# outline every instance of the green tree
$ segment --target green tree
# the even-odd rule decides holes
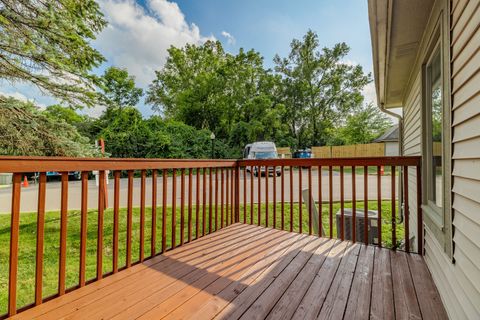
[[[140,99],[143,95],[143,89],[135,87],[135,79],[133,76],[129,75],[127,70],[114,67],[109,67],[104,73],[101,79],[101,88],[103,92],[103,99],[108,106],[116,106],[120,107],[133,106],[137,105]]]
[[[31,103],[18,101],[12,98],[5,98],[0,95],[0,135],[2,138],[0,141],[0,155],[50,156],[90,157],[99,155],[98,151],[94,149],[93,145],[89,143],[88,139],[81,135],[74,126],[64,121],[59,121],[48,116]]]
[[[115,114],[110,118],[110,122],[103,127],[98,136],[105,140],[105,151],[113,157],[130,158],[145,158],[149,144],[148,143],[151,133],[140,112],[134,107],[128,106],[123,108],[118,107],[110,110]]]
[[[199,130],[205,129],[214,132],[219,142],[227,143],[235,150],[240,150],[244,144],[258,139],[274,139],[288,130],[281,120],[284,108],[277,97],[279,92],[280,78],[264,68],[261,55],[253,50],[245,51],[241,48],[237,55],[226,53],[219,42],[209,41],[202,45],[187,45],[183,48],[169,48],[169,55],[165,67],[161,70],[156,72],[156,78],[149,88],[146,101],[167,118],[182,122]],[[240,151],[234,153],[240,156]]]
[[[102,125],[99,120],[88,116],[83,114],[78,113],[76,108],[68,106],[56,105],[51,105],[46,108],[43,112],[46,116],[55,121],[60,122],[64,122],[69,124],[75,127],[80,134],[85,137],[89,138],[90,142],[93,143],[101,129],[100,126]]]
[[[183,49],[172,47],[168,50],[169,56],[163,69],[156,72],[156,78],[150,86],[147,95],[146,102],[153,106],[153,110],[163,113],[166,117],[181,121],[198,129],[209,129],[219,127],[226,102],[224,93],[227,82],[225,78],[226,54],[219,42],[208,41],[200,46],[187,44]]]
[[[96,103],[97,97],[94,87],[95,77],[90,74],[90,70],[94,67],[98,67],[104,58],[98,51],[91,47],[90,43],[106,24],[98,4],[93,0],[0,0],[0,78],[13,82],[17,81],[31,83],[35,85],[41,90],[50,94],[55,97],[72,105],[92,105]]]
[[[70,107],[66,107],[59,105],[51,105],[46,108],[43,113],[48,117],[55,120],[65,122],[71,125],[76,126],[80,123],[84,121],[84,117],[76,112],[74,108]]]
[[[274,59],[276,70],[282,77],[283,83],[283,95],[286,108],[285,121],[289,123],[291,134],[297,139],[297,147],[304,147],[325,144],[329,129],[335,126],[341,125],[346,116],[361,105],[363,101],[362,89],[371,81],[370,75],[365,75],[361,66],[342,62],[349,52],[349,47],[344,43],[337,44],[332,48],[326,48],[320,49],[318,35],[310,29],[302,40],[295,39],[290,43],[291,50],[287,58],[282,58],[277,55]]]
[[[368,104],[360,109],[349,115],[348,115],[344,126],[335,130],[332,134],[332,139],[328,144],[339,145],[345,145],[369,143],[376,138],[385,132],[385,130],[392,126],[392,121],[376,107],[372,104]]]

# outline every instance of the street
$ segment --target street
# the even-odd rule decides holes
[[[38,185],[30,183],[30,187],[21,187],[21,212],[33,212],[37,211]],[[60,210],[61,192],[61,185],[59,181],[52,181],[47,183],[46,202],[46,211]],[[68,210],[81,208],[81,181],[69,181],[68,188]],[[11,187],[0,189],[0,213],[9,213],[11,209]],[[88,187],[88,208],[95,209],[98,205],[98,188],[93,180],[89,180]],[[377,200],[377,175],[368,175],[368,199]],[[329,201],[329,186],[328,171],[322,171],[321,179],[322,201]],[[120,181],[120,207],[127,207],[128,180],[123,177]],[[345,173],[344,180],[344,195],[346,201],[352,199],[352,173]],[[391,176],[382,176],[382,199],[391,199]],[[363,174],[356,174],[356,201],[362,201],[364,196],[364,185]],[[332,192],[334,201],[340,201],[340,174],[334,171]],[[319,179],[318,170],[312,170],[312,192],[314,200],[318,201]],[[140,178],[135,178],[133,192],[133,207],[140,207]],[[293,201],[297,202],[299,198],[299,171],[293,170]],[[290,202],[290,173],[286,169],[284,179],[284,202]],[[152,181],[149,176],[146,180],[146,207],[151,206],[152,200]],[[162,205],[162,178],[160,174],[157,180],[157,206]],[[113,207],[114,184],[111,178],[108,184],[108,206]],[[167,205],[172,204],[172,176],[167,179]],[[273,184],[274,177],[270,176],[268,180],[268,201],[272,203],[274,191]],[[247,172],[246,187],[247,203],[251,203],[251,181],[250,174]],[[181,178],[178,173],[177,177],[176,204],[180,206],[181,196]],[[276,201],[281,202],[281,177],[276,177]],[[308,169],[302,169],[302,189],[308,188]],[[240,203],[244,202],[244,184],[243,171],[240,173]],[[254,177],[253,190],[253,202],[258,202],[258,178]],[[267,178],[261,177],[261,201],[266,202],[265,182]],[[192,203],[196,203],[196,175],[192,177]],[[188,175],[185,175],[185,206],[188,200]],[[212,189],[213,203],[215,203],[215,174],[212,174]],[[206,190],[207,205],[209,200],[209,181],[207,173]],[[200,175],[200,204],[203,199],[202,189],[203,181]],[[221,186],[220,173],[219,175],[218,204],[221,198],[220,192]]]

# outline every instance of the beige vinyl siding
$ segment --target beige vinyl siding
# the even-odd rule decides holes
[[[431,252],[427,254],[427,262],[437,285],[439,289],[448,312],[452,319],[480,319],[480,135],[480,18],[480,0],[453,1],[451,16],[451,87],[452,152],[452,202],[454,233],[453,239],[454,245],[454,265],[449,261],[446,256],[427,233],[426,240]]]
[[[445,32],[451,31],[450,38],[451,51],[450,62],[451,117],[452,185],[453,239],[454,245],[453,264],[444,247],[437,239],[434,232],[425,225],[425,259],[442,298],[444,304],[451,319],[480,319],[480,45],[480,0],[453,0],[450,4],[450,27],[445,27]],[[423,108],[422,95],[422,62],[428,56],[427,52],[420,52],[417,63],[410,77],[410,83],[404,96],[404,130],[403,149],[404,155],[422,155],[422,112]],[[412,232],[416,232],[416,194],[410,193],[411,227]],[[415,173],[412,169],[409,173],[409,190],[415,190],[416,184]],[[446,7],[448,0],[436,0]],[[431,36],[425,33],[423,42]],[[426,51],[426,46],[422,43],[419,47]]]
[[[416,156],[421,155],[421,140],[422,135],[421,126],[422,121],[421,112],[421,73],[419,72],[415,79],[410,91],[405,100],[404,109],[404,113],[403,154],[407,156]],[[417,189],[416,171],[410,167],[408,181],[408,188],[414,192],[409,192],[409,199],[410,217],[409,221],[410,227],[410,237],[417,239],[417,194],[413,191]],[[414,250],[416,250],[416,242],[414,242]]]

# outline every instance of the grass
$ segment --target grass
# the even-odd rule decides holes
[[[19,252],[17,292],[17,307],[28,305],[34,301],[35,279],[35,267],[37,218],[36,213],[22,213],[20,219]],[[60,213],[56,211],[46,213],[44,242],[43,298],[57,293],[58,289],[60,223]],[[67,288],[78,285],[80,254],[80,211],[73,210],[68,212],[66,274],[66,284]],[[8,298],[8,275],[10,231],[10,215],[0,215],[0,250],[0,314],[6,313]],[[89,210],[87,218],[86,279],[94,279],[96,275],[97,217],[97,210]],[[113,210],[107,209],[104,214],[103,272],[107,273],[112,271],[113,254],[112,250],[113,236]],[[391,201],[382,201],[382,234],[383,246],[392,247],[391,208]],[[119,268],[126,265],[126,230],[127,212],[124,207],[119,213]],[[140,254],[140,208],[133,208],[132,249],[132,262],[138,261]],[[152,218],[151,209],[147,207],[145,211],[145,239],[144,252],[146,258],[150,255],[151,232]],[[157,207],[157,231],[156,246],[157,252],[161,252],[162,207]],[[171,235],[172,207],[167,207],[167,248],[171,248],[172,242]],[[299,204],[293,204],[293,230],[299,232]],[[327,236],[329,232],[328,205],[322,205],[322,220]],[[308,234],[308,220],[307,207],[304,203],[302,210],[302,231]],[[255,203],[253,210],[253,221],[250,221],[250,205],[247,205],[247,223],[258,224],[258,207]],[[180,208],[176,209],[176,244],[180,244]],[[289,231],[290,223],[290,204],[285,202],[285,229]],[[276,226],[280,229],[281,217],[281,205],[277,204]],[[196,207],[192,209],[192,238],[195,239],[195,217]],[[261,204],[261,225],[265,225],[266,204]],[[269,204],[269,226],[273,227],[273,204]],[[403,239],[403,224],[397,224],[397,239]],[[199,208],[199,231],[202,232],[202,208]],[[207,218],[205,234],[209,232],[208,225],[209,209],[207,205],[205,209]],[[185,210],[185,223],[184,236],[187,241],[187,210]],[[340,203],[333,203],[333,214],[340,210]],[[369,205],[369,209],[377,210],[377,203],[373,200]],[[244,209],[243,204],[240,208],[240,222],[244,220]],[[212,229],[215,228],[214,208],[212,208]],[[336,236],[335,216],[333,218],[333,235]],[[357,202],[357,208],[363,208],[363,202]],[[351,207],[351,202],[345,202],[345,208]],[[217,214],[220,220],[220,208]]]
[[[376,166],[368,166],[368,170],[367,170],[369,175],[377,175],[378,171]],[[364,167],[360,166],[356,166],[355,168],[355,172],[357,176],[359,175],[363,175],[364,173]],[[384,175],[391,175],[391,171],[392,171],[390,166],[384,166]],[[344,167],[344,173],[347,174],[351,174],[352,172],[352,168],[350,167]],[[341,172],[339,167],[335,167],[334,166],[333,171],[337,172]],[[399,172],[397,167],[395,173],[397,177],[399,173]],[[328,170],[324,169],[323,170],[328,172]]]

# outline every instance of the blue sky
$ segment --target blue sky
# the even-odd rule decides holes
[[[125,68],[136,77],[139,86],[147,88],[154,76],[154,71],[162,67],[167,56],[166,49],[172,45],[181,46],[187,43],[200,43],[213,38],[221,40],[228,52],[235,53],[242,47],[246,49],[254,48],[264,56],[265,66],[272,68],[274,55],[286,56],[289,51],[289,44],[293,38],[300,38],[310,29],[318,33],[321,46],[331,46],[339,42],[346,42],[352,50],[347,58],[348,62],[361,64],[367,72],[372,72],[371,50],[367,11],[367,0],[179,0],[175,1],[163,0],[98,0],[109,24],[93,44],[109,61],[96,71],[99,75],[109,64]],[[33,100],[43,106],[55,103],[54,99],[44,95],[26,83],[13,85],[0,82],[0,92],[20,98]],[[374,99],[373,84],[364,90],[368,101]],[[138,107],[146,117],[152,113],[150,107],[141,103]],[[99,115],[103,109],[100,107],[85,111],[93,115]]]
[[[330,46],[342,41],[348,43],[352,47],[350,59],[362,64],[366,68],[371,69],[371,52],[366,0],[244,0],[240,1],[210,0],[195,1],[187,0],[178,0],[178,4],[186,16],[187,20],[196,24],[204,34],[211,34],[224,41],[220,33],[225,30],[235,37],[235,44],[225,46],[234,52],[241,47],[248,48],[254,48],[264,55],[266,64],[272,67],[272,58],[277,53],[283,56],[288,54],[290,41],[294,38],[301,38],[309,28],[318,33],[322,46]]]

